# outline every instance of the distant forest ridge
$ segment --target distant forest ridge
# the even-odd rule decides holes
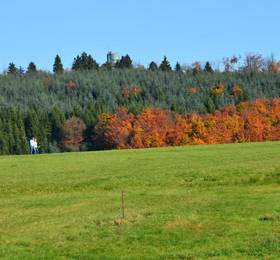
[[[191,70],[195,72],[203,71],[207,72],[220,71],[267,71],[280,71],[280,61],[276,60],[273,54],[269,57],[265,57],[257,53],[250,53],[243,57],[240,55],[235,55],[223,58],[222,61],[212,63],[208,61],[203,62],[199,61],[195,61],[190,64],[182,63],[177,62],[173,69],[166,56],[164,56],[162,62],[158,64],[154,61],[150,62],[147,68],[142,64],[134,62],[128,54],[121,56],[117,53],[109,51],[107,54],[107,58],[105,63],[100,64],[94,59],[92,55],[85,52],[83,52],[75,57],[70,68],[65,68],[59,55],[55,57],[52,69],[53,73],[61,73],[65,71],[77,71],[88,70],[111,69],[116,68],[120,69],[129,68],[137,68],[148,69],[154,71],[156,70],[169,71],[173,70],[186,72]],[[17,67],[13,62],[9,63],[8,68],[2,74],[28,74],[40,70],[32,60],[25,69],[21,66]]]

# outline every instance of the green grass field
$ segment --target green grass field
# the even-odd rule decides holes
[[[203,258],[224,259],[280,259],[280,142],[275,142],[262,143],[201,146],[193,146],[170,148],[56,154],[32,156],[0,156],[0,258],[11,259],[153,259],[199,259]],[[121,219],[121,191],[125,191],[125,218]]]

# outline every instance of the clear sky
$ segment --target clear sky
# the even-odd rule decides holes
[[[159,63],[165,54],[174,66],[175,61],[182,63],[191,63],[195,61],[221,61],[223,57],[238,54],[243,55],[250,52],[262,53],[265,57],[273,53],[276,58],[280,58],[280,45],[279,22],[280,0],[136,0],[2,0],[0,4],[0,24],[1,28],[0,47],[0,70],[6,68],[9,62],[13,62],[20,66],[26,67],[29,62],[34,61],[40,68],[51,70],[54,56],[58,53],[61,57],[65,67],[70,67],[74,57],[83,51],[90,53],[99,62],[105,62],[107,50],[117,51],[122,55],[128,53],[134,61],[147,65],[152,59]]]

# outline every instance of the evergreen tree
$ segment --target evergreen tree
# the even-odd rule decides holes
[[[90,70],[95,69],[93,70],[98,70],[99,66],[99,64],[93,59],[91,55],[88,55],[85,61],[85,68],[86,70]]]
[[[204,68],[204,71],[208,73],[213,73],[214,72],[209,62],[207,61]]]
[[[7,73],[9,74],[13,74],[14,75],[18,73],[19,72],[18,69],[14,63],[9,63],[8,69]]]
[[[35,110],[32,109],[28,111],[27,116],[25,122],[25,127],[27,131],[26,132],[28,138],[37,137],[40,135],[40,124],[38,116]]]
[[[0,118],[0,154],[9,154],[9,150],[7,134],[5,130],[4,120]],[[2,110],[1,113],[3,112]]]
[[[80,57],[78,54],[76,58],[74,58],[74,61],[72,65],[72,70],[80,71],[87,70],[98,70],[99,66],[99,64],[93,59],[91,55],[89,55],[85,52],[83,52]]]
[[[81,58],[78,54],[76,58],[75,56],[72,66],[72,70],[79,71],[77,70],[81,70],[82,65],[81,64]]]
[[[30,62],[27,69],[27,74],[33,73],[37,72],[37,68],[34,62]]]
[[[133,67],[132,65],[132,61],[129,55],[125,55],[127,56],[122,56],[120,60],[116,63],[116,68],[125,69],[129,69]]]
[[[21,65],[18,70],[19,75],[24,75],[25,73],[25,71],[23,67]]]
[[[158,70],[158,68],[157,64],[153,61],[149,64],[149,70],[154,71]]]
[[[215,111],[216,107],[214,102],[212,98],[209,97],[206,101],[205,103],[205,107],[206,107],[208,113],[213,113]]]
[[[180,66],[179,62],[177,62],[175,67],[175,71],[178,72],[182,71],[181,70],[181,64]]]
[[[58,107],[54,107],[51,112],[49,117],[51,137],[51,141],[53,142],[54,141],[58,143],[62,142],[61,141],[62,127],[65,120],[65,115]]]
[[[61,61],[61,59],[59,55],[56,55],[55,60],[53,66],[53,72],[57,74],[59,74],[63,73],[64,70],[63,65]]]
[[[159,67],[161,69],[159,70],[166,71],[171,71],[172,69],[170,64],[169,61],[168,61],[166,56],[164,56],[164,58],[162,62]]]

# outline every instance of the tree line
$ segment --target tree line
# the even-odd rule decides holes
[[[198,62],[187,68],[177,63],[173,70],[165,56],[160,65],[152,61],[148,69],[139,66],[135,66],[128,55],[124,56],[115,64],[104,64],[99,66],[90,54],[83,53],[75,57],[71,70],[65,70],[59,56],[56,56],[53,68],[54,73],[39,70],[34,63],[30,63],[26,71],[10,64],[8,73],[0,74],[0,154],[23,154],[29,152],[28,139],[34,136],[38,139],[42,152],[53,152],[79,150],[108,149],[102,140],[93,138],[101,135],[99,127],[104,120],[104,115],[114,115],[121,108],[125,108],[129,114],[137,117],[149,108],[157,109],[181,116],[194,113],[201,116],[221,111],[228,106],[238,106],[246,102],[252,102],[259,98],[270,100],[280,97],[280,78],[277,61],[266,62],[258,56],[251,57],[238,69],[238,58],[225,59],[225,69],[221,71],[212,69],[210,62],[203,67]]]
[[[0,110],[0,154],[25,154],[29,152],[27,136],[36,136],[41,146],[41,152],[75,151],[109,149],[142,148],[194,144],[213,144],[276,140],[280,140],[280,98],[275,98],[271,100],[258,99],[253,102],[242,102],[236,106],[227,106],[220,111],[202,115],[195,113],[190,113],[183,115],[167,110],[156,108],[146,108],[138,115],[130,113],[127,108],[120,108],[114,113],[102,113],[96,124],[88,127],[82,119],[74,115],[66,119],[63,113],[55,108],[49,113],[39,115],[34,111],[30,111],[24,116],[19,110],[11,109]]]
[[[273,55],[270,57],[265,58],[261,55],[252,53],[249,54],[243,59],[239,56],[228,57],[223,59],[223,71],[248,71],[252,72],[269,71],[273,71],[280,72],[280,61],[276,61]],[[72,64],[71,69],[73,71],[97,70],[102,69],[104,70],[119,69],[145,68],[143,65],[138,64],[134,65],[131,57],[127,54],[119,59],[116,63],[106,62],[102,64],[98,64],[91,54],[84,52],[75,57]],[[202,62],[194,62],[190,65],[181,65],[178,61],[173,69],[165,55],[162,61],[159,65],[154,61],[150,62],[147,69],[153,71],[169,71],[184,72],[191,71],[195,73],[203,72],[212,73],[215,71],[208,60],[204,65]],[[37,67],[34,62],[31,61],[25,70],[22,66],[18,67],[12,62],[10,63],[5,73],[10,74],[21,74],[19,75],[34,73],[38,71]],[[54,58],[53,68],[52,71],[59,74],[64,72],[64,66],[59,55]],[[215,70],[218,72],[219,68]]]

